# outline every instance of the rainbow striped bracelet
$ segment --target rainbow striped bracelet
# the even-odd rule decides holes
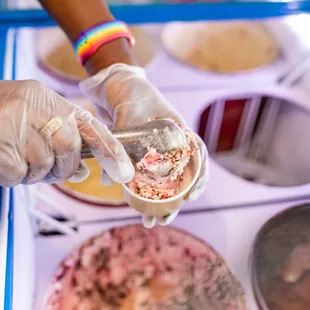
[[[128,29],[125,23],[121,21],[111,21],[96,26],[82,32],[79,37],[76,41],[74,45],[75,52],[80,61],[82,65],[103,45],[112,41],[119,38],[127,38],[129,41],[131,46],[135,45],[135,40]]]

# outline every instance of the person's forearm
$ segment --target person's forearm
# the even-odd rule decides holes
[[[68,36],[72,43],[77,39],[81,32],[94,26],[107,21],[113,20],[114,18],[105,2],[102,0],[39,0],[42,5],[55,20]],[[136,65],[129,43],[124,37],[110,42],[104,45],[85,63],[85,67],[89,74],[92,75],[105,68],[115,63],[125,63],[131,65]]]

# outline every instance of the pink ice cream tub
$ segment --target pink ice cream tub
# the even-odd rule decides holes
[[[133,310],[152,309],[156,310],[187,309],[203,310],[207,308],[222,310],[248,310],[243,289],[230,270],[221,256],[214,251],[208,244],[185,232],[174,228],[162,227],[152,230],[144,228],[140,225],[129,225],[112,229],[93,237],[85,242],[61,263],[47,292],[43,310],[86,310],[95,309],[110,310],[114,309]]]

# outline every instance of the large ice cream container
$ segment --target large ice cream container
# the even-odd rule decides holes
[[[250,257],[250,271],[252,278],[252,283],[255,296],[259,309],[264,310],[280,310],[293,309],[299,310],[308,309],[310,305],[309,292],[310,247],[309,244],[310,237],[309,222],[310,212],[309,203],[297,204],[277,214],[267,221],[260,230],[255,239]]]

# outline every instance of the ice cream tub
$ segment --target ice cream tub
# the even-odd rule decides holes
[[[256,237],[250,258],[250,270],[252,277],[252,285],[259,309],[264,310],[302,310],[310,308],[310,296],[309,298],[310,285],[310,203],[306,203],[300,205],[294,206],[279,213],[269,220],[260,230]]]
[[[275,40],[267,28],[262,23],[243,21],[245,22],[202,22],[186,23],[176,22],[167,24],[163,30],[162,35],[163,46],[168,53],[181,62],[198,69],[219,74],[232,74],[240,72],[245,72],[264,68],[269,66],[277,60],[280,56],[280,51]]]
[[[161,227],[151,230],[135,224],[116,227],[94,236],[84,242],[61,262],[54,276],[52,282],[46,291],[44,305],[41,309],[48,310],[124,309],[128,310],[141,309],[189,309],[202,310],[208,308],[216,309],[247,310],[247,303],[243,288],[225,261],[209,244],[182,230],[171,227]]]
[[[110,207],[127,206],[123,196],[122,189],[121,185],[116,183],[109,186],[105,186],[101,184],[101,173],[102,169],[100,165],[96,159],[88,159],[84,161],[88,167],[90,171],[90,175],[86,180],[81,183],[72,183],[68,181],[54,185],[58,190],[72,198],[82,202],[96,206],[103,207]]]
[[[85,79],[89,76],[86,71],[79,63],[74,53],[73,47],[63,31],[60,28],[54,27],[36,30],[35,37],[37,64],[42,80],[57,91],[64,93],[72,94],[79,93],[78,85],[80,81]],[[136,39],[136,43],[133,49],[133,53],[139,65],[145,68],[152,62],[156,55],[156,46],[150,37],[142,27],[137,27],[131,26],[130,30]]]
[[[202,160],[200,152],[196,151],[193,156],[191,156],[189,163],[185,167],[180,186],[178,193],[174,196],[166,199],[158,200],[154,200],[145,198],[140,196],[130,189],[127,184],[123,185],[124,196],[129,206],[137,210],[138,212],[152,216],[166,216],[170,214],[176,210],[180,208],[190,190],[194,185],[198,179],[199,174],[202,163]],[[192,141],[197,149],[198,149],[197,143]]]

